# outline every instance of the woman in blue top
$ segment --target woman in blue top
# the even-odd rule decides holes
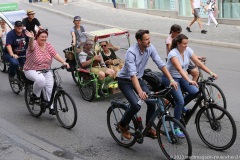
[[[172,44],[170,53],[168,54],[167,61],[167,68],[175,81],[178,82],[178,90],[172,90],[171,92],[173,97],[175,101],[174,117],[178,120],[180,120],[181,115],[183,107],[184,107],[184,100],[186,100],[190,98],[195,95],[198,91],[198,84],[194,81],[189,78],[188,75],[187,70],[191,59],[191,61],[196,64],[195,65],[216,78],[217,78],[217,75],[209,70],[208,68],[199,61],[197,56],[194,53],[192,49],[187,46],[188,44],[188,37],[183,34],[180,34],[172,40]],[[168,87],[170,83],[168,79],[164,75],[163,78],[163,84]],[[178,126],[174,126],[178,131],[175,132],[181,137],[184,137],[184,135],[178,128]],[[188,92],[187,96],[183,97],[181,89],[182,88]]]

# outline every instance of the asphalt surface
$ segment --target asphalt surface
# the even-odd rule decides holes
[[[187,33],[185,29],[189,22],[185,20],[173,19],[163,17],[155,16],[115,9],[85,0],[80,0],[71,2],[66,6],[63,5],[63,0],[55,1],[53,0],[53,6],[51,6],[46,2],[38,2],[30,4],[48,10],[70,17],[74,17],[76,15],[80,15],[85,23],[93,24],[101,26],[112,27],[122,27],[132,31],[135,31],[141,28],[145,29],[149,29],[152,34],[164,37],[168,36],[170,26],[175,23],[180,24],[183,28],[183,33],[187,35],[192,42],[217,46],[236,48],[240,48],[240,27],[231,25],[220,24],[216,29],[213,25],[208,27],[204,25],[204,28],[209,32],[205,35],[201,34],[197,24],[193,25],[191,33]],[[30,135],[25,133],[18,127],[0,118],[0,151],[1,157],[6,157],[3,159],[32,159],[36,160],[40,159],[84,159],[75,155],[64,155],[62,154],[64,150],[62,148],[38,139]],[[23,3],[27,3],[27,1],[22,1]],[[105,21],[103,18],[99,18],[105,16]]]

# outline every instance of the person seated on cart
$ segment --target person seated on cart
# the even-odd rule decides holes
[[[93,44],[94,44],[92,40],[87,39],[84,45],[83,46],[83,51],[79,53],[80,68],[87,70],[94,73],[98,75],[99,89],[99,94],[100,96],[104,95],[103,89],[104,90],[108,83],[110,83],[115,75],[115,71],[106,67],[106,66],[101,55],[102,54],[98,55],[94,52],[93,51]]]
[[[120,59],[116,56],[115,51],[119,51],[117,50],[121,49],[117,46],[115,46],[110,43],[107,42],[109,41],[103,41],[98,44],[100,45],[102,49],[101,54],[103,58],[103,60],[107,66],[108,68],[113,69],[116,73],[114,77],[115,79],[117,75],[119,71],[120,71],[124,64],[124,61]]]

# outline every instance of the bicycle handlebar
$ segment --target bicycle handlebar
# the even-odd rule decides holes
[[[169,86],[165,88],[164,89],[157,92],[150,92],[146,94],[150,97],[155,97],[164,96],[168,94],[173,88],[174,87]]]
[[[60,69],[66,69],[66,66],[62,65],[62,66],[48,69],[36,70],[39,71],[43,73],[45,73],[51,70],[54,71]]]

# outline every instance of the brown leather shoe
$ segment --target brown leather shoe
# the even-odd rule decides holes
[[[121,127],[120,123],[118,123],[117,126],[120,130],[122,134],[123,137],[127,139],[131,139],[131,135],[130,132],[128,132],[127,128]]]
[[[151,128],[150,128],[147,133],[146,136],[154,139],[157,138],[157,135],[155,130]]]

